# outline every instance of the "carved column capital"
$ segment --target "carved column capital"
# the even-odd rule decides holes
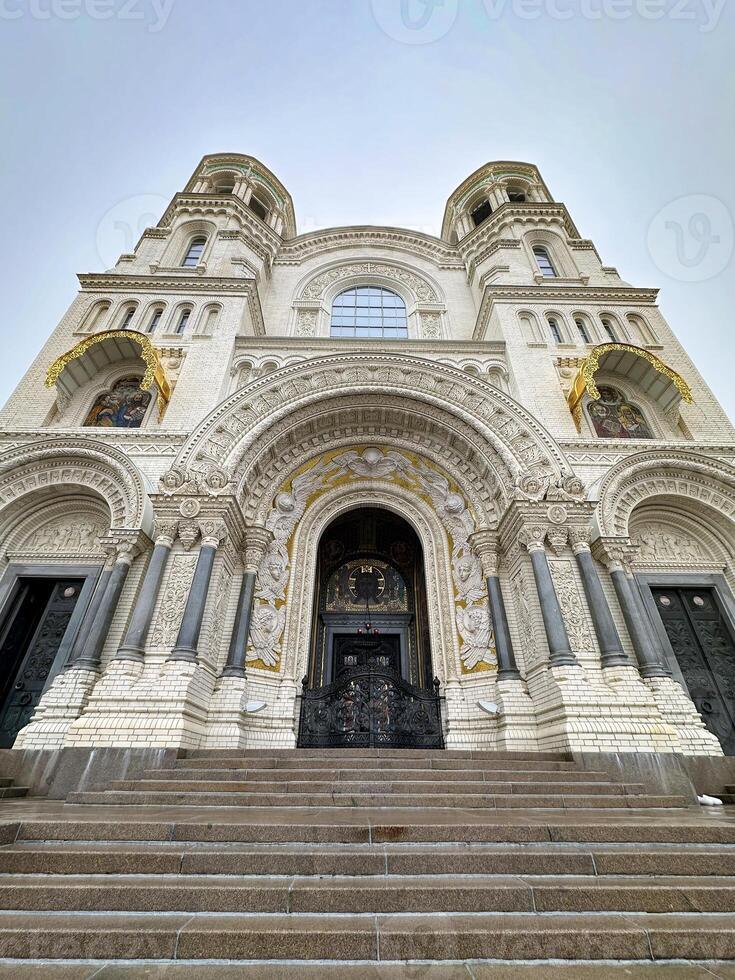
[[[610,572],[617,571],[623,571],[627,574],[631,574],[631,566],[634,550],[628,539],[610,539],[600,538],[595,543],[593,552],[596,558],[604,564]]]
[[[260,525],[251,525],[245,529],[243,561],[246,570],[257,571],[274,537],[271,531]]]
[[[498,544],[498,536],[496,531],[488,529],[480,529],[469,536],[469,542],[481,563],[485,578],[492,576],[497,576],[499,563]]]
[[[524,546],[529,553],[535,551],[545,551],[545,541],[548,528],[544,525],[527,525],[521,529],[518,535],[518,540],[520,544]]]
[[[199,521],[199,528],[202,538],[202,546],[207,545],[217,548],[223,543],[227,536],[227,530],[224,522],[215,519]]]
[[[574,554],[576,555],[582,552],[591,551],[592,529],[587,526],[573,526],[569,528],[569,540]]]
[[[169,548],[173,546],[178,534],[178,522],[162,520],[156,522],[155,526],[154,539],[156,545],[160,544]]]
[[[119,563],[130,566],[138,555],[143,551],[148,540],[144,535],[136,534],[132,536],[125,535],[121,536],[111,535],[101,538],[100,542],[108,557],[108,561],[111,565]]]

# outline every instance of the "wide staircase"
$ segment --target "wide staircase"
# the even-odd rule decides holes
[[[20,800],[0,807],[0,977],[284,977],[464,977],[735,977],[735,907],[735,817],[693,806],[685,798],[650,795],[642,785],[619,783],[603,772],[582,770],[563,754],[316,750],[184,752],[173,769],[145,772],[140,779],[112,783],[102,791],[73,794],[65,805]],[[41,973],[26,973],[34,959]]]

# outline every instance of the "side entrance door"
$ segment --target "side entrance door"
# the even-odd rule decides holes
[[[28,723],[44,689],[79,596],[83,582],[79,580],[22,579],[0,632],[0,747],[11,747],[19,731]]]
[[[708,729],[719,738],[726,755],[735,755],[735,644],[721,612],[713,589],[652,587],[654,600],[691,697]]]

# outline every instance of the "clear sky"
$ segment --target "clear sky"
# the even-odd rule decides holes
[[[518,159],[536,162],[556,199],[566,203],[583,237],[593,238],[604,261],[634,285],[661,287],[661,309],[730,414],[735,417],[733,363],[735,160],[735,0],[198,0],[0,0],[3,213],[1,240],[4,350],[0,370],[0,401],[4,401],[76,293],[76,273],[103,270],[132,245],[207,152],[236,151],[256,155],[276,173],[293,194],[300,230],[355,223],[400,225],[438,234],[446,197],[462,179],[488,159]]]

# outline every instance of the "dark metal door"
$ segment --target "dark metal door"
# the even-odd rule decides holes
[[[4,695],[0,712],[0,747],[11,747],[18,733],[30,720],[32,714],[39,701],[80,593],[81,583],[76,580],[60,580],[52,584],[50,593],[39,584],[23,583],[6,623],[4,634],[0,639],[0,664],[4,677]]]
[[[652,594],[691,697],[708,729],[719,739],[726,755],[735,755],[735,645],[718,606],[714,590],[690,588],[653,588]]]

